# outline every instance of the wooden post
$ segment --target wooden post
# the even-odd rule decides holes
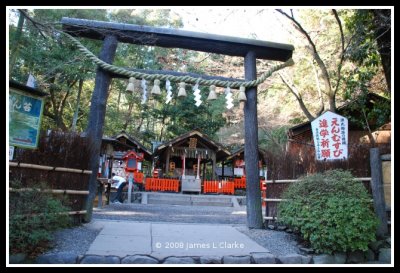
[[[206,160],[203,161],[203,169],[202,173],[203,171],[203,176],[202,176],[204,181],[205,179],[206,181],[206,166],[208,162],[207,158]]]
[[[197,172],[196,176],[196,179],[200,179],[200,155],[198,155],[198,160],[196,174]]]
[[[380,222],[377,231],[377,236],[382,238],[388,233],[387,220],[383,188],[382,162],[380,156],[379,148],[371,148],[370,151],[371,180],[372,196],[373,194],[375,212]]]
[[[185,161],[186,157],[186,154],[183,154],[182,165],[182,178],[185,178],[185,167],[186,169],[185,163],[186,159]]]
[[[258,151],[258,131],[257,108],[257,87],[247,88],[246,93],[247,100],[244,106],[245,145],[244,153],[245,155],[246,177],[246,194],[247,224],[248,228],[254,228],[261,229],[263,226],[262,210],[261,201],[261,196],[259,182]],[[256,53],[250,50],[246,55],[244,60],[245,70],[245,79],[248,81],[256,79]]]
[[[87,212],[85,216],[85,222],[90,222],[92,217],[93,205],[93,201],[95,197],[97,188],[97,176],[99,160],[98,161],[100,151],[103,133],[103,128],[106,110],[106,104],[108,96],[108,90],[111,80],[109,73],[101,69],[98,69],[96,74],[94,91],[92,95],[88,126],[86,130],[86,134],[89,139],[91,155],[90,158],[90,167],[92,171],[90,177],[88,190],[90,192],[86,200],[86,204],[85,205]],[[107,36],[104,40],[102,48],[99,57],[102,60],[108,63],[112,63],[118,43],[117,39],[113,36]]]
[[[103,203],[102,196],[104,188],[103,183],[99,183],[98,186],[98,208],[102,208],[102,201]]]
[[[171,149],[172,148],[168,147],[166,153],[165,169],[165,174],[168,175],[169,171],[170,155]]]
[[[225,178],[224,169],[225,165],[225,161],[223,159],[222,164],[222,174],[221,172],[222,176],[223,181]]]
[[[211,155],[212,161],[212,180],[215,180],[215,176],[216,164],[216,155],[213,151]]]
[[[232,158],[232,166],[231,164],[232,170],[232,177],[234,180],[235,176],[234,171],[235,167],[234,163],[235,165],[235,160],[236,159]]]

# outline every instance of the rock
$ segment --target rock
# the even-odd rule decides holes
[[[120,258],[116,256],[106,256],[105,259],[105,263],[108,264],[120,264],[121,262]]]
[[[384,240],[377,240],[379,241],[374,241],[369,244],[369,248],[373,250],[373,251],[377,253],[380,247],[381,248],[385,242]]]
[[[25,260],[27,255],[24,253],[18,253],[16,254],[10,255],[9,258],[9,263],[12,264],[20,264]]]
[[[312,262],[312,256],[301,256],[302,264],[311,264]]]
[[[391,248],[381,248],[379,251],[379,256],[378,261],[384,263],[391,263]]]
[[[87,255],[82,258],[80,262],[82,264],[120,264],[120,258],[116,256],[105,256],[91,255]]]
[[[128,256],[122,259],[121,264],[158,264],[159,262],[158,260],[152,257],[147,256],[143,255],[135,255],[131,256]]]
[[[391,154],[384,154],[382,155],[381,156],[381,160],[384,161],[390,161],[391,159]]]
[[[224,256],[223,259],[223,263],[226,264],[251,264],[251,261],[250,256]]]
[[[310,248],[300,247],[300,249],[299,247],[300,251],[304,252],[306,254],[313,254],[314,253],[314,249]]]
[[[168,257],[164,262],[164,264],[195,264],[195,260],[193,258],[189,257]]]
[[[253,259],[256,264],[276,264],[276,259],[274,255],[269,253],[254,253],[256,254],[252,254]]]
[[[348,254],[347,263],[363,263],[365,261],[364,257],[364,253],[362,251],[358,250],[356,251],[351,252]]]
[[[344,264],[346,263],[346,259],[347,257],[346,253],[340,252],[336,253],[334,253],[334,259],[336,264]]]
[[[282,256],[278,256],[278,260],[283,264],[302,264],[302,255],[295,254],[291,254],[291,255]]]
[[[293,230],[291,229],[287,229],[286,232],[289,233],[293,233]]]
[[[313,257],[314,264],[334,264],[336,263],[335,258],[334,256],[326,254],[320,254],[322,255],[317,255]]]
[[[276,229],[275,228],[275,226],[271,224],[272,225],[268,225],[268,228],[272,230]]]
[[[281,225],[277,227],[278,232],[279,231],[283,231],[287,229],[287,227],[283,225]]]
[[[221,262],[222,258],[219,256],[204,256],[200,257],[200,263],[203,264],[221,264]]]
[[[36,262],[38,264],[76,264],[77,262],[78,255],[68,252],[58,252],[60,253],[52,254],[47,254],[41,255],[37,257]]]
[[[368,249],[364,254],[365,257],[367,261],[374,261],[375,259],[375,253],[370,249]]]

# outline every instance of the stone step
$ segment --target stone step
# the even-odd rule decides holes
[[[183,205],[190,206],[192,205],[191,201],[179,200],[162,200],[152,199],[148,199],[148,204],[157,204],[174,205]]]
[[[183,201],[187,201],[189,202],[191,200],[190,196],[176,195],[165,195],[149,194],[148,196],[148,200],[172,200]]]
[[[191,200],[194,202],[213,202],[228,203],[232,203],[231,198],[229,197],[222,197],[200,196],[192,196]]]
[[[227,207],[231,207],[233,206],[232,202],[228,203],[224,202],[214,202],[198,201],[192,201],[192,206],[214,206]]]

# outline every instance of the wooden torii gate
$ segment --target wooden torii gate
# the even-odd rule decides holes
[[[174,48],[180,48],[219,54],[244,57],[245,81],[256,80],[256,59],[263,59],[281,61],[286,61],[291,58],[294,47],[291,45],[202,33],[165,28],[160,28],[127,24],[70,18],[63,17],[61,21],[64,31],[72,35],[94,39],[103,40],[103,45],[98,58],[112,65],[118,42]],[[245,147],[247,218],[247,227],[252,228],[262,228],[263,223],[260,191],[259,186],[258,145],[257,96],[257,87],[246,88],[247,101],[244,106],[245,138]],[[100,151],[109,85],[112,77],[123,77],[98,68],[96,75],[94,91],[92,95],[89,121],[86,133],[92,142],[91,167],[93,171],[89,183],[89,194],[86,205],[87,213],[85,220],[89,222],[92,216],[93,204],[97,186],[96,177],[98,165],[98,156]],[[186,73],[159,71],[143,71],[144,73],[171,74],[182,76],[190,76],[205,79],[217,79],[227,81],[243,81],[243,80]]]

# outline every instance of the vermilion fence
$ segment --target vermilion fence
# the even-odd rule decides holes
[[[243,177],[239,178],[234,178],[233,180],[234,184],[234,188],[237,189],[246,189],[246,177]],[[261,190],[265,185],[262,184],[265,184],[265,180],[260,180],[260,186]]]
[[[134,179],[136,183],[143,183],[144,174],[139,172],[134,172]]]
[[[148,191],[169,191],[178,192],[179,190],[179,180],[177,179],[173,179],[153,178],[146,178],[145,190]]]
[[[215,181],[204,181],[203,186],[203,193],[213,193],[234,194],[234,182],[230,181],[217,181],[213,180]]]
[[[235,178],[233,179],[234,183],[234,188],[237,189],[245,189],[246,187],[246,178],[244,177],[240,177],[242,178]]]

